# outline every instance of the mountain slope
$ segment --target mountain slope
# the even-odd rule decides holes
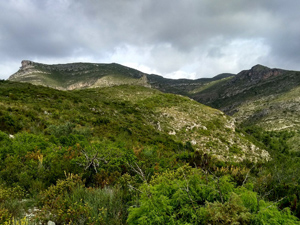
[[[164,78],[158,75],[144,73],[115,63],[111,64],[77,63],[53,65],[47,65],[24,60],[19,71],[10,77],[9,80],[14,81],[27,82],[52,87],[57,89],[66,90],[100,87],[118,86],[123,84],[136,85],[153,88],[164,92],[185,95],[199,102],[221,110],[227,114],[234,116],[239,124],[244,123],[249,125],[254,124],[265,128],[269,130],[279,130],[288,128],[295,130],[300,129],[299,112],[299,100],[297,96],[299,91],[300,79],[299,72],[279,69],[272,69],[258,64],[249,70],[241,71],[238,75],[228,74],[221,74],[213,78],[203,78],[195,80],[181,79],[176,80]]]
[[[135,143],[133,147],[144,145],[168,146],[172,143],[191,143],[195,150],[210,153],[221,160],[230,161],[239,161],[248,160],[253,161],[269,159],[268,153],[253,144],[235,130],[234,120],[218,110],[203,105],[186,97],[170,94],[164,94],[156,90],[138,86],[119,86],[97,89],[90,89],[68,92],[26,84],[5,81],[0,84],[0,118],[1,130],[13,134],[23,131],[36,132],[45,132],[51,125],[60,126],[67,123],[73,124],[79,133],[87,129],[93,134],[93,138],[101,137],[114,138],[124,135],[129,143]],[[172,147],[166,147],[171,151],[178,151]]]
[[[272,69],[259,65],[258,65],[248,70],[242,71],[234,77],[227,80],[224,80],[206,89],[193,94],[191,97],[202,103],[221,110],[230,115],[234,116],[239,123],[251,124],[255,124],[270,130],[278,130],[287,128],[300,129],[299,112],[300,107],[299,104],[300,72],[277,69]]]

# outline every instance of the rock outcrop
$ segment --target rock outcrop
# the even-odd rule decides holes
[[[22,67],[21,65],[21,69],[24,69],[29,67],[33,67],[34,63],[32,61],[28,60],[23,60],[21,63]]]

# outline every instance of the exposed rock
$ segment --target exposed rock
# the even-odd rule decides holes
[[[28,60],[23,60],[21,63],[22,67],[21,65],[21,69],[26,69],[24,68],[32,67],[34,63],[32,61]]]
[[[269,78],[278,76],[284,73],[284,70],[278,69],[271,69],[267,67],[259,65],[257,65],[248,70],[246,70],[242,71],[233,78],[230,82],[230,84],[235,85],[233,84],[243,82],[242,86],[247,87],[258,84],[260,82]]]

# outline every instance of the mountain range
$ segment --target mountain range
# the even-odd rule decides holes
[[[298,130],[300,126],[299,113],[300,72],[280,69],[272,69],[261,65],[257,65],[248,70],[244,70],[237,74],[224,73],[211,78],[202,78],[194,80],[184,79],[168,79],[158,75],[144,73],[140,71],[118,64],[75,63],[65,64],[49,65],[33,62],[28,60],[24,60],[21,67],[18,72],[9,77],[10,81],[28,82],[33,84],[46,86],[62,90],[67,90],[124,85],[137,85],[156,89],[163,92],[183,95],[191,98],[201,103],[220,110],[234,117],[238,123],[253,124],[263,127],[268,130],[280,130],[288,128],[294,130]]]

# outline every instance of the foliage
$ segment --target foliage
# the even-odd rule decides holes
[[[273,201],[279,201],[278,205],[281,208],[289,207],[293,214],[299,217],[300,215],[300,205],[297,203],[300,198],[299,176],[300,170],[300,158],[293,155],[287,141],[296,134],[292,131],[265,131],[261,128],[254,126],[242,128],[248,136],[255,142],[265,148],[267,148],[272,155],[273,160],[261,166],[257,166],[253,171],[255,176],[253,179],[255,186],[254,190],[265,199]]]
[[[25,197],[24,190],[18,186],[11,188],[1,185],[0,188],[0,223],[2,224],[5,222],[9,221],[14,217],[18,217],[22,216],[22,210],[23,212],[22,205],[19,201],[23,198]]]
[[[290,154],[285,142],[294,134],[286,132],[267,132],[250,127],[237,133],[225,127],[228,118],[216,110],[208,108],[189,99],[141,87],[129,86],[64,92],[48,88],[4,81],[0,85],[0,223],[30,223],[23,216],[35,208],[34,222],[45,222],[49,220],[63,224],[207,224],[226,224],[231,223],[250,224],[269,224],[273,220],[280,224],[285,222],[296,223],[295,215],[300,218],[299,192],[299,159]],[[222,153],[226,148],[231,156],[244,157],[244,145],[251,145],[251,141],[262,149],[267,149],[273,154],[270,162],[237,161],[233,162],[219,161],[215,155],[207,153],[206,148]],[[200,146],[189,140],[195,139],[203,140]],[[200,123],[192,126],[187,125],[185,121]],[[176,130],[169,126],[183,126]]]
[[[141,195],[138,205],[129,209],[128,224],[248,224],[252,223],[257,224],[268,224],[273,221],[279,221],[277,222],[287,221],[291,224],[297,224],[297,218],[291,215],[290,211],[286,209],[281,211],[271,203],[266,203],[258,205],[257,193],[254,192],[244,187],[239,187],[235,188],[235,184],[231,180],[229,176],[218,177],[203,172],[197,169],[185,166],[180,168],[175,171],[169,171],[154,177],[150,183],[145,183],[140,187]],[[275,216],[273,219],[270,214]]]
[[[30,221],[25,217],[21,219],[14,219],[14,218],[11,220],[4,222],[4,225],[33,225],[35,224]]]
[[[288,208],[286,208],[281,211],[278,210],[277,207],[276,207],[272,205],[266,206],[268,205],[264,205],[260,211],[259,210],[258,214],[255,214],[252,219],[252,224],[256,224],[260,225],[267,224],[274,224],[278,225],[285,224],[293,225],[300,224],[299,220],[294,216],[293,216]]]
[[[249,135],[257,141],[264,145],[264,147],[275,153],[289,153],[290,149],[290,148],[287,142],[291,138],[295,135],[295,132],[286,130],[280,131],[265,131],[261,128],[256,126],[248,126],[243,128],[243,131]]]
[[[40,197],[41,211],[37,214],[36,219],[39,221],[53,221],[59,224],[61,223],[65,224],[69,223],[74,224],[122,224],[126,215],[126,207],[125,209],[122,195],[122,191],[116,188],[110,189],[109,188],[101,189],[85,188],[81,179],[80,176],[70,174],[65,180],[58,180],[57,184],[48,188],[46,191],[42,192]]]
[[[240,198],[236,194],[232,194],[229,200],[223,204],[219,202],[208,203],[206,204],[207,216],[207,222],[210,224],[216,224],[214,225],[223,224],[249,224],[251,218],[251,214],[247,208],[243,205]]]
[[[88,205],[80,203],[68,201],[68,195],[74,192],[75,188],[83,188],[83,183],[80,176],[69,174],[65,180],[58,180],[56,185],[50,186],[46,191],[41,194],[40,200],[40,204],[43,206],[41,211],[39,212],[37,216],[39,220],[47,222],[49,219],[57,223],[62,223],[66,224],[74,221],[83,221],[84,224],[87,220],[88,221],[90,209]]]

